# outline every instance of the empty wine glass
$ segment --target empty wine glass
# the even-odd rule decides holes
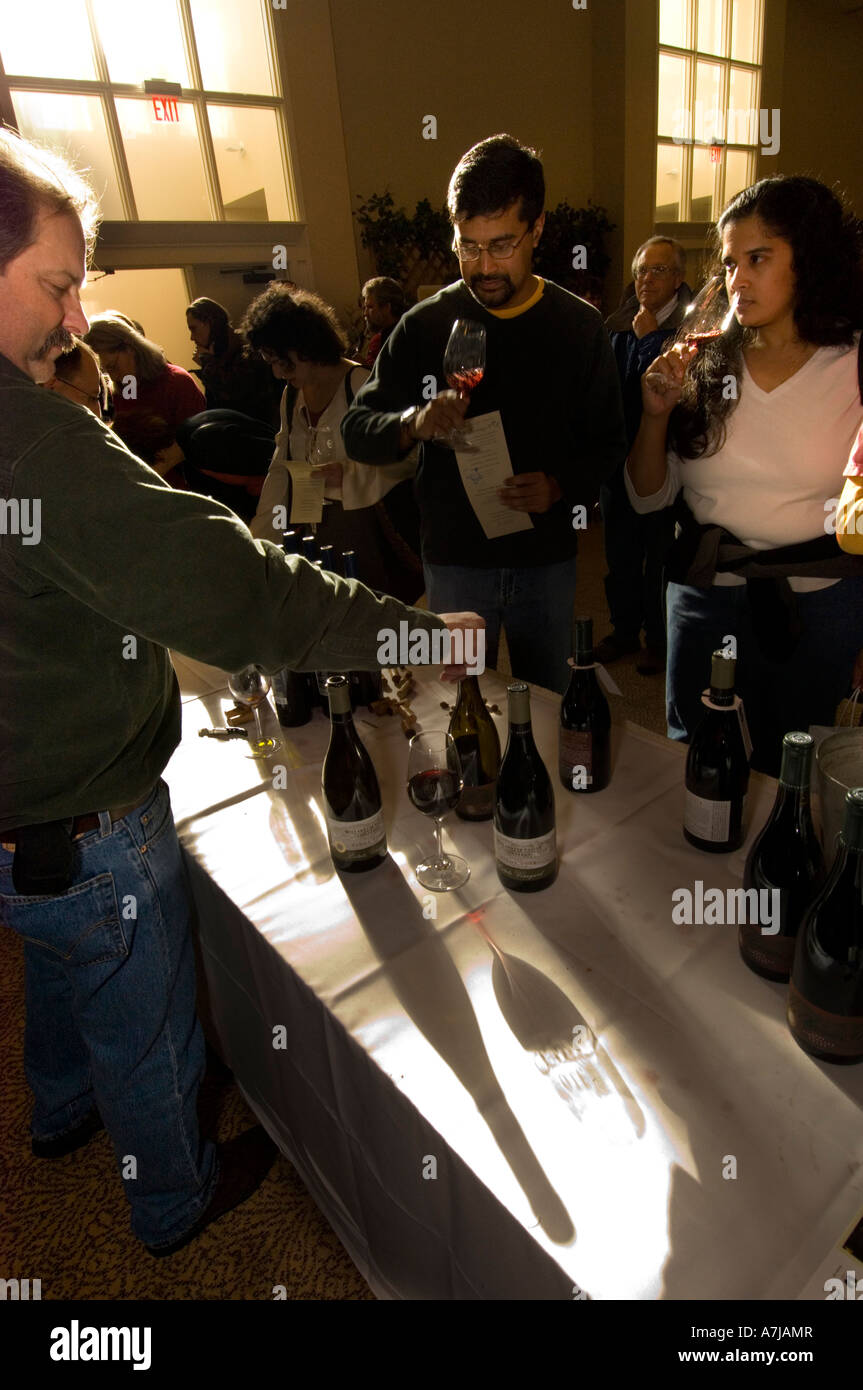
[[[264,733],[260,715],[260,706],[266,701],[271,685],[270,678],[254,665],[250,665],[239,672],[229,676],[228,689],[236,701],[252,708],[255,720],[256,737],[249,739],[250,751],[249,756],[255,759],[265,758],[281,747],[280,742],[270,737]]]
[[[444,730],[417,734],[411,739],[408,766],[408,795],[414,807],[435,820],[435,854],[417,865],[415,871],[418,882],[430,891],[445,892],[461,887],[470,876],[470,866],[461,857],[443,852],[441,837],[441,824],[445,815],[457,806],[463,787],[461,763],[453,738]]]
[[[341,441],[332,426],[317,426],[309,431],[307,445],[307,460],[313,468],[322,467],[338,460]]]
[[[486,329],[483,324],[467,319],[456,319],[453,325],[444,355],[444,372],[448,385],[462,395],[470,396],[471,391],[479,385],[483,378],[486,364]],[[447,436],[442,436],[436,441],[452,448],[471,448],[470,443],[463,433],[456,431]]]

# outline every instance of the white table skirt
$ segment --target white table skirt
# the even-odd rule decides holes
[[[473,867],[468,885],[453,894],[426,895],[411,870],[431,844],[432,825],[411,807],[404,789],[408,747],[396,719],[362,714],[357,723],[381,779],[391,858],[372,874],[337,877],[329,857],[320,799],[320,766],[329,728],[321,713],[301,729],[279,731],[285,747],[262,767],[247,758],[245,745],[198,739],[198,728],[222,721],[214,695],[184,701],[184,740],[166,772],[182,841],[189,854],[213,1020],[225,1054],[253,1108],[298,1170],[377,1296],[404,1298],[572,1298],[574,1288],[598,1299],[793,1298],[838,1232],[830,1223],[863,1204],[863,1071],[818,1065],[795,1047],[784,1022],[784,988],[754,977],[738,959],[736,926],[674,925],[673,890],[740,887],[745,849],[731,856],[704,855],[687,845],[681,834],[684,748],[631,726],[616,731],[614,780],[597,796],[568,796],[555,777],[558,696],[532,692],[536,740],[556,785],[560,874],[550,890],[523,896],[502,889],[493,866],[491,825],[447,819],[444,836]],[[423,728],[447,727],[440,701],[453,693],[426,674],[414,706]],[[748,811],[750,840],[767,816],[776,784],[753,776]],[[505,710],[505,684],[487,672],[482,690]],[[273,790],[272,768],[287,767],[287,789]]]

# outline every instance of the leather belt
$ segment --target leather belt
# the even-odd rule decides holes
[[[71,834],[72,840],[99,828],[99,812],[90,812],[72,818]],[[0,830],[0,847],[8,851],[14,851],[21,832],[26,826]],[[143,804],[151,793],[152,789],[134,803],[126,806],[107,809],[112,822],[119,821]]]

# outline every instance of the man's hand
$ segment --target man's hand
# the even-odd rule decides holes
[[[539,513],[547,512],[562,496],[562,492],[556,479],[543,472],[532,472],[515,475],[498,491],[498,497],[503,504],[517,511]]]
[[[632,329],[637,339],[640,339],[647,334],[656,331],[659,325],[655,314],[644,306],[640,306],[632,321]]]
[[[469,404],[469,398],[467,394],[448,390],[440,394],[419,411],[412,424],[412,438],[428,440],[455,432],[469,432],[471,425],[465,423],[464,417]]]
[[[465,632],[470,630],[485,631],[485,619],[475,612],[465,611],[466,612],[446,613],[436,615],[446,624],[449,630],[453,632],[460,630]],[[449,665],[444,667],[440,677],[443,682],[454,683],[466,676],[466,665]],[[472,639],[475,644],[473,648],[477,656],[483,659],[478,663],[484,666],[484,638],[480,647],[478,639]],[[465,640],[465,655],[469,656],[472,651]]]

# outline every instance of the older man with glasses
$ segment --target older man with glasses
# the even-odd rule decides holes
[[[601,490],[600,499],[605,529],[606,557],[609,569],[605,584],[613,630],[597,645],[596,659],[606,664],[630,653],[640,653],[635,669],[642,675],[657,674],[665,669],[665,635],[663,565],[673,534],[673,520],[669,509],[642,516],[635,513],[625,492],[622,466]],[[687,254],[678,241],[653,235],[638,248],[632,262],[634,293],[606,322],[621,381],[628,447],[638,433],[642,410],[641,377],[679,327],[692,293],[684,282]],[[646,651],[641,649],[640,633],[645,630]]]
[[[383,347],[370,380],[361,388],[341,427],[350,458],[367,463],[386,463],[403,456],[420,440],[417,482],[427,600],[431,608],[454,597],[486,618],[486,664],[496,665],[500,628],[505,627],[513,675],[559,692],[567,685],[575,586],[577,531],[602,481],[624,463],[625,444],[619,385],[608,340],[595,308],[532,272],[532,257],[543,231],[545,186],[542,165],[536,153],[503,134],[481,142],[462,158],[451,179],[448,202],[462,278],[406,312]],[[517,512],[525,524],[500,535],[496,526],[484,527],[472,506],[450,437],[475,418],[499,413],[512,471],[495,493],[502,513]],[[486,362],[482,379],[469,394],[445,389],[444,355],[454,320],[473,320],[486,330]],[[470,453],[465,453],[465,478],[471,484]]]
[[[57,358],[54,376],[44,384],[49,389],[69,400],[90,410],[94,415],[108,422],[113,411],[113,401],[110,378],[101,372],[98,357],[88,345],[79,339],[74,339],[74,346]]]

